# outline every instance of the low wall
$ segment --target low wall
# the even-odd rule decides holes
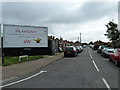
[[[4,48],[3,50],[4,56],[14,56],[27,55],[48,55],[49,53],[49,49],[47,48]]]

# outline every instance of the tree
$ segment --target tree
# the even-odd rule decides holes
[[[105,36],[107,36],[110,40],[111,42],[112,40],[112,45],[113,47],[117,47],[117,43],[119,42],[117,42],[120,38],[119,39],[120,35],[120,31],[118,29],[118,25],[112,21],[108,21],[110,22],[106,25],[107,29]]]
[[[92,44],[92,45],[95,44],[91,41],[89,44],[89,45]]]

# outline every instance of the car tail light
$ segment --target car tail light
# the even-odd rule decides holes
[[[73,52],[76,52],[76,50],[73,50]]]
[[[65,49],[64,52],[67,52]]]

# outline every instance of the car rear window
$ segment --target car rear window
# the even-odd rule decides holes
[[[101,49],[106,48],[103,46],[101,46]]]
[[[113,51],[108,51],[109,53],[113,53]]]
[[[72,47],[68,47],[64,49],[67,51],[72,51],[74,49]]]

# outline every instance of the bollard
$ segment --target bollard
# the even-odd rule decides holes
[[[22,57],[27,57],[27,62],[28,60],[28,55],[22,55],[24,56],[19,56],[19,60],[20,64],[22,61]]]
[[[20,56],[19,61],[20,64],[22,62],[22,58]]]

